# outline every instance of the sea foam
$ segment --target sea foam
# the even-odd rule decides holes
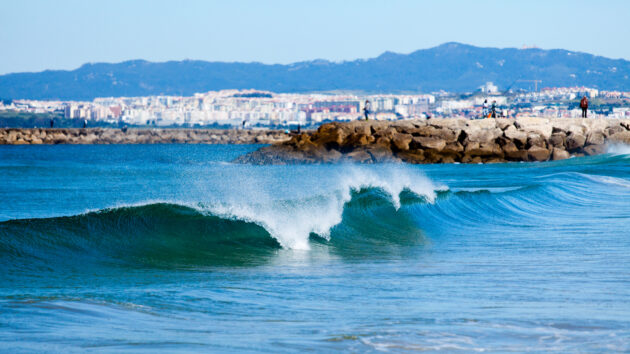
[[[345,204],[350,201],[353,191],[370,188],[382,189],[391,199],[391,203],[397,210],[400,206],[400,193],[405,189],[433,203],[436,197],[436,191],[445,190],[446,186],[438,186],[418,170],[403,166],[391,165],[382,166],[379,170],[353,165],[348,165],[335,172],[335,184],[327,187],[326,192],[299,199],[293,199],[289,195],[279,199],[270,197],[273,191],[267,190],[262,186],[251,195],[239,194],[243,197],[226,202],[203,206],[206,212],[223,217],[253,222],[265,228],[284,248],[305,250],[309,250],[309,237],[312,232],[329,240],[331,228],[341,222]]]

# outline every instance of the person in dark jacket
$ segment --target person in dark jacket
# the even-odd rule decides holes
[[[586,96],[583,96],[583,97],[580,102],[580,106],[582,110],[582,118],[587,118],[588,102],[588,100]]]
[[[366,100],[365,103],[364,108],[363,108],[365,120],[367,121],[369,117],[371,105],[369,100]]]

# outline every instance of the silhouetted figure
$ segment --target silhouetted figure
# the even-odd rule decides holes
[[[87,126],[87,121],[88,120],[84,119],[83,124],[83,125],[84,130]]]
[[[369,100],[366,100],[365,103],[364,108],[363,108],[365,120],[367,121],[369,117],[371,105]]]
[[[297,126],[297,133],[300,134],[301,132],[301,126],[299,123]]]
[[[582,110],[582,118],[587,118],[588,102],[588,100],[586,96],[583,96],[583,97],[580,102],[580,106]]]
[[[50,120],[50,128],[53,128],[54,124],[54,120],[52,117]]]
[[[244,121],[243,119],[242,125],[242,129],[245,129],[246,123],[245,119]]]
[[[492,104],[491,108],[490,115],[492,118],[496,118],[496,101],[493,101]]]

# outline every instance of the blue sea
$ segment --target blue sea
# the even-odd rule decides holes
[[[612,147],[609,154],[543,163],[408,165],[404,164],[257,166],[230,163],[233,159],[259,146],[209,145],[60,145],[52,146],[0,146],[0,352],[65,352],[82,351],[129,352],[373,352],[436,351],[563,352],[630,351],[630,148]]]

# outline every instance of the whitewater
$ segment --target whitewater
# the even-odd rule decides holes
[[[122,145],[114,146],[0,146],[0,314],[0,351],[218,351],[222,352],[332,350],[375,351],[439,350],[456,351],[630,351],[630,148],[622,145],[609,146],[608,154],[542,163],[412,165],[394,164],[361,165],[261,166],[234,164],[229,161],[259,146]]]

